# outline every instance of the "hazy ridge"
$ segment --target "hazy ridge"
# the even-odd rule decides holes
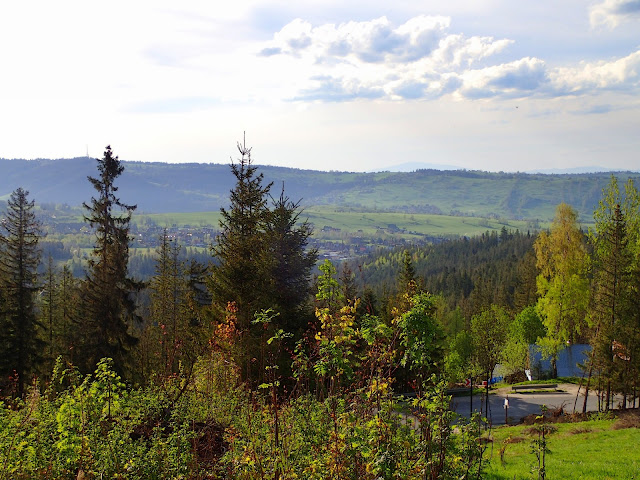
[[[367,173],[327,172],[268,166],[258,166],[266,182],[273,182],[272,195],[279,196],[283,184],[286,195],[295,200],[302,199],[302,206],[323,205],[366,211],[386,211],[545,220],[551,218],[558,202],[570,203],[585,220],[589,220],[601,196],[602,189],[614,173],[623,182],[630,177],[639,183],[640,174],[631,172],[564,174],[496,173],[478,171],[429,169],[410,172],[375,172]],[[124,202],[137,204],[139,212],[153,213],[214,211],[228,204],[229,193],[235,183],[228,164],[200,164],[192,163],[172,164],[123,161],[125,170],[119,181],[119,194]],[[5,200],[16,187],[24,187],[37,203],[51,202],[78,205],[92,197],[93,190],[86,176],[97,175],[95,159],[85,157],[69,159],[0,160],[0,198]]]

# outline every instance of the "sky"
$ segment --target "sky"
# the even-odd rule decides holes
[[[413,162],[491,171],[524,171],[585,166],[640,170],[640,0],[541,0],[521,2],[510,0],[347,0],[258,0],[229,2],[176,0],[89,2],[85,0],[1,2],[0,16],[0,158],[42,158],[101,157],[107,143],[122,160],[173,162],[226,163],[238,157],[237,141],[246,141],[255,163],[316,170],[373,171]]]

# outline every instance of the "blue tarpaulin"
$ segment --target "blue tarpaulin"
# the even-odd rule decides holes
[[[587,344],[574,344],[568,346],[559,352],[557,360],[557,373],[559,377],[582,376],[584,371],[578,365],[587,365],[591,346]],[[539,379],[551,371],[551,358],[543,358],[538,345],[529,345],[529,355],[531,368],[533,379]]]

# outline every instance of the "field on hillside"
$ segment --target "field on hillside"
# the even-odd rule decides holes
[[[131,222],[139,227],[154,225],[161,227],[184,227],[188,226],[197,227],[208,227],[219,228],[219,222],[221,215],[219,211],[211,212],[170,213],[152,214],[134,214]]]
[[[364,212],[341,209],[329,206],[316,206],[303,209],[300,217],[301,221],[307,219],[314,227],[314,238],[321,240],[337,240],[343,235],[372,237],[370,236],[391,235],[408,240],[418,240],[424,237],[439,237],[443,238],[479,235],[487,231],[499,231],[504,227],[508,230],[532,231],[547,227],[549,224],[523,221],[440,215],[384,212]],[[221,216],[219,212],[196,212],[192,213],[178,213],[134,215],[133,220],[139,227],[152,224],[162,227],[201,227],[210,226],[217,229]]]

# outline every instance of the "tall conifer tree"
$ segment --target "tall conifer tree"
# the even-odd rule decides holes
[[[232,172],[236,179],[236,185],[230,193],[230,209],[221,208],[222,218],[220,222],[221,231],[213,248],[213,253],[220,263],[214,266],[210,287],[215,307],[222,313],[229,302],[235,302],[238,312],[237,316],[242,329],[249,328],[255,312],[265,307],[261,293],[269,290],[265,261],[266,237],[265,233],[269,214],[267,206],[267,196],[272,184],[263,185],[263,174],[257,174],[257,167],[252,164],[251,149],[238,142],[237,146],[241,156],[237,163],[231,163]]]
[[[28,192],[19,187],[11,195],[7,205],[6,218],[1,222],[4,234],[0,234],[0,277],[4,294],[4,301],[0,331],[0,341],[2,378],[6,379],[15,372],[17,376],[17,394],[22,396],[26,384],[30,381],[30,376],[37,373],[37,367],[41,361],[41,352],[43,343],[39,336],[39,328],[34,305],[35,294],[37,290],[37,270],[40,260],[39,239],[41,235],[40,226],[33,211],[35,202],[28,200]]]
[[[188,331],[189,324],[192,319],[191,310],[192,293],[189,288],[188,279],[188,273],[183,263],[178,259],[181,247],[171,239],[165,230],[160,238],[160,244],[156,250],[157,256],[155,268],[155,276],[151,279],[150,288],[150,295],[151,303],[150,307],[151,319],[155,333],[152,337],[159,349],[158,354],[161,370],[167,375],[178,372],[179,360],[197,352],[192,352],[194,346],[193,337]]]
[[[265,185],[263,175],[257,173],[257,167],[252,164],[251,151],[244,143],[237,143],[241,158],[230,166],[236,179],[235,188],[231,191],[229,209],[222,208],[221,231],[212,250],[218,262],[213,266],[209,285],[214,311],[218,319],[224,319],[229,311],[233,311],[233,316],[240,340],[237,350],[243,357],[234,359],[242,369],[244,378],[253,382],[264,374],[260,367],[266,353],[259,343],[264,340],[265,328],[283,329],[289,333],[300,332],[312,318],[305,306],[309,292],[309,278],[317,257],[316,249],[306,250],[308,239],[312,232],[310,225],[305,222],[299,223],[299,203],[293,202],[282,193],[278,199],[273,201],[273,208],[269,209],[268,201],[271,183]],[[269,323],[258,325],[253,322],[256,314],[267,309],[273,309],[274,315]]]
[[[637,334],[633,304],[635,295],[633,284],[634,268],[634,259],[638,234],[632,227],[638,224],[637,195],[632,183],[627,185],[625,199],[621,193],[616,178],[612,176],[610,183],[604,190],[598,209],[594,213],[595,229],[590,232],[590,239],[593,246],[593,281],[591,313],[594,330],[593,342],[595,366],[602,372],[606,382],[606,397],[605,402],[607,410],[612,402],[612,387],[630,394],[632,364],[638,361],[632,353],[635,349]]]
[[[137,206],[124,204],[116,195],[118,189],[115,185],[115,180],[124,172],[124,167],[112,152],[111,147],[107,146],[102,159],[97,159],[99,177],[87,177],[98,194],[88,203],[83,204],[87,212],[84,218],[95,231],[96,243],[91,257],[88,262],[88,269],[83,291],[84,320],[86,324],[82,326],[83,337],[81,341],[79,356],[82,367],[90,370],[94,368],[97,361],[104,357],[113,357],[115,367],[123,373],[128,365],[128,352],[137,341],[130,331],[135,307],[132,297],[135,285],[127,276],[127,267],[129,255],[129,232],[131,216]]]
[[[272,289],[266,257],[267,243],[265,234],[269,215],[266,199],[272,184],[263,185],[263,174],[257,174],[257,167],[252,164],[251,151],[244,143],[238,143],[237,147],[241,156],[237,163],[231,162],[231,170],[236,179],[235,187],[230,192],[230,209],[221,208],[222,218],[220,222],[221,231],[212,250],[219,263],[213,266],[209,286],[212,297],[212,305],[217,318],[222,319],[229,304],[234,304],[235,315],[241,340],[238,351],[242,352],[243,358],[236,358],[245,378],[255,378],[262,372],[257,372],[257,359],[259,352],[255,329],[251,327],[255,313],[269,307],[268,294]]]
[[[271,294],[271,305],[280,315],[272,320],[280,327],[290,333],[296,333],[306,329],[308,321],[312,319],[313,315],[308,302],[310,291],[310,280],[311,271],[317,260],[317,252],[315,248],[307,250],[308,240],[312,233],[312,228],[306,221],[300,222],[299,202],[291,201],[284,193],[284,186],[280,197],[273,201],[273,207],[270,212],[266,227],[268,255],[267,259],[270,279],[273,290]]]

